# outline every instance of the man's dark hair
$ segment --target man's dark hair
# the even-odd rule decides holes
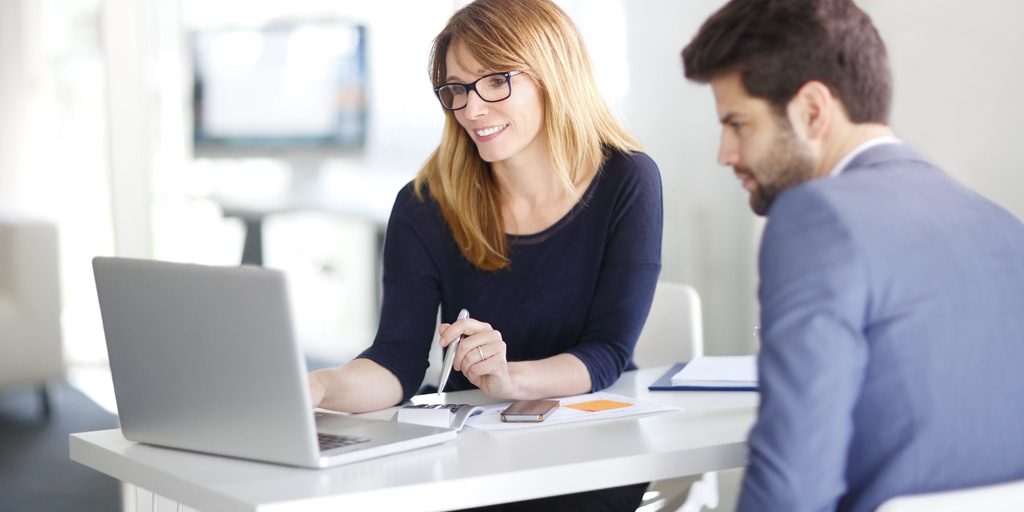
[[[685,75],[689,79],[704,83],[724,73],[739,72],[742,83],[749,95],[767,100],[777,112],[784,115],[786,106],[804,84],[810,81],[821,81],[841,100],[851,121],[857,123],[888,123],[892,91],[892,79],[885,46],[869,17],[850,0],[732,0],[708,19],[682,53]]]

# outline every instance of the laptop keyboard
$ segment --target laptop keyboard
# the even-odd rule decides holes
[[[324,451],[352,445],[361,443],[368,442],[369,438],[363,438],[359,437],[334,435],[322,433],[318,433],[318,438],[320,450]]]

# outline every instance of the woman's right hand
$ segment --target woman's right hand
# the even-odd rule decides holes
[[[454,358],[453,369],[462,372],[470,382],[490,396],[513,399],[518,398],[518,389],[515,380],[509,370],[509,364],[506,358],[506,345],[499,331],[493,329],[491,325],[473,318],[466,318],[451,324],[441,324],[438,330],[440,338],[439,343],[442,347],[446,347],[460,336],[464,336],[458,347]]]

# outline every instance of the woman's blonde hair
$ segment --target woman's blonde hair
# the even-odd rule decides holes
[[[571,197],[579,197],[575,185],[579,178],[595,172],[605,160],[604,148],[625,152],[638,151],[638,146],[611,114],[597,88],[590,60],[579,33],[570,18],[550,0],[476,0],[454,13],[447,25],[434,40],[430,58],[430,74],[434,86],[442,85],[447,78],[446,59],[449,50],[459,44],[488,69],[496,71],[522,70],[539,84],[544,98],[545,117],[544,124],[552,166]],[[446,111],[446,117],[441,142],[422,167],[415,181],[416,194],[422,199],[424,183],[438,204],[460,250],[471,263],[483,270],[496,270],[508,267],[508,243],[504,229],[498,185],[487,162],[481,159],[473,141],[456,119],[453,111]]]

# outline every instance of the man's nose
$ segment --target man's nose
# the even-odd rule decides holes
[[[725,130],[723,130],[720,139],[718,155],[717,156],[717,160],[720,165],[727,166],[735,166],[739,161],[737,144],[736,144],[735,137],[733,137]]]

